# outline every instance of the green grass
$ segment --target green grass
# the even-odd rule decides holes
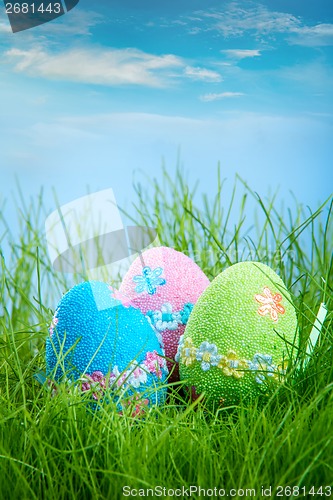
[[[105,405],[97,412],[87,412],[85,400],[61,389],[55,397],[33,377],[37,372],[45,368],[45,339],[53,308],[70,285],[68,277],[54,272],[49,262],[43,231],[45,212],[42,192],[37,200],[27,203],[22,199],[17,203],[20,234],[15,239],[6,224],[5,211],[0,220],[0,246],[9,245],[8,259],[0,261],[0,499],[86,499],[122,499],[123,487],[140,488],[164,487],[168,489],[196,486],[203,488],[255,489],[257,498],[261,498],[261,487],[272,487],[272,499],[276,496],[278,486],[300,487],[300,494],[307,488],[333,485],[333,365],[332,361],[333,329],[333,229],[332,198],[325,201],[314,213],[292,200],[292,207],[279,206],[276,195],[263,199],[237,177],[231,194],[227,189],[218,170],[215,194],[199,199],[194,189],[190,190],[180,171],[173,180],[164,170],[159,181],[153,181],[146,193],[140,185],[136,185],[135,222],[157,227],[161,242],[191,256],[211,279],[228,266],[241,260],[258,260],[272,266],[287,284],[296,306],[301,338],[297,369],[290,373],[285,384],[266,400],[208,412],[199,401],[190,405],[177,387],[172,388],[165,407],[150,409],[144,419],[134,419],[127,415],[119,416],[112,405]],[[322,300],[327,304],[328,314],[318,343],[308,363],[304,363],[307,340]],[[279,498],[297,498],[297,489],[292,497],[287,490]],[[73,278],[74,284],[83,278],[78,275]],[[234,498],[245,498],[241,491]]]

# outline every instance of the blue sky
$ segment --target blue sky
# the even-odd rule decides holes
[[[331,0],[302,1],[298,0],[247,1],[179,0],[160,2],[153,0],[109,0],[101,1],[81,0],[77,7],[61,18],[36,28],[13,34],[2,7],[0,13],[0,200],[15,190],[15,174],[19,180],[26,197],[35,196],[43,184],[50,209],[54,207],[52,187],[56,189],[61,204],[90,192],[112,187],[119,203],[127,207],[134,198],[132,178],[146,182],[143,174],[160,179],[162,158],[171,173],[176,169],[178,151],[190,182],[200,179],[200,190],[214,193],[217,162],[221,162],[222,174],[227,180],[227,188],[231,191],[236,171],[262,196],[279,187],[280,198],[288,199],[290,189],[301,202],[314,208],[333,192],[333,8]],[[9,220],[13,204],[9,202]]]

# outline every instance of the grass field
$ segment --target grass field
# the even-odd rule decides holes
[[[268,400],[222,409],[215,413],[207,412],[200,402],[190,404],[174,386],[164,407],[151,408],[142,420],[126,414],[119,416],[112,405],[105,405],[97,412],[88,412],[82,397],[60,390],[55,397],[33,377],[45,367],[45,340],[55,303],[69,287],[68,278],[53,271],[48,258],[43,231],[45,212],[42,193],[37,200],[18,202],[20,234],[14,237],[6,223],[5,211],[0,220],[0,246],[9,245],[8,258],[0,258],[0,499],[118,499],[131,495],[172,498],[178,494],[183,497],[192,492],[192,498],[206,498],[216,493],[235,498],[333,498],[333,441],[333,198],[326,200],[314,213],[292,200],[292,207],[280,207],[274,194],[268,199],[262,199],[237,177],[233,193],[228,193],[218,172],[215,193],[201,199],[190,189],[180,171],[172,180],[164,171],[163,182],[153,181],[148,194],[140,186],[136,185],[135,222],[157,227],[161,242],[193,257],[210,279],[232,264],[242,260],[257,260],[272,266],[284,280],[293,297],[297,313],[301,338],[297,369],[290,373],[285,383]],[[320,340],[309,360],[305,355],[306,343],[320,305],[324,301],[328,309]],[[82,281],[82,276],[74,276],[74,282]]]

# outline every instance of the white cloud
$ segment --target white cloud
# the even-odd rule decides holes
[[[15,71],[46,78],[101,85],[141,85],[153,87],[164,87],[173,82],[176,76],[180,76],[208,83],[220,82],[224,79],[218,72],[205,68],[186,65],[182,58],[172,54],[158,55],[151,54],[132,48],[124,49],[104,48],[98,49],[78,48],[60,52],[52,52],[42,46],[27,49],[17,48],[12,48],[5,53],[5,60],[14,67]]]
[[[6,52],[7,61],[13,64],[16,71],[23,72],[36,76],[54,79],[59,79],[92,84],[111,85],[142,85],[154,87],[164,87],[170,76],[168,72],[177,67],[183,67],[184,62],[178,57],[171,54],[158,56],[140,51],[136,49],[72,49],[66,52],[52,53],[43,49],[35,48],[24,50],[13,48]]]
[[[185,76],[195,80],[198,80],[215,83],[213,82],[219,82],[224,81],[222,77],[218,72],[214,71],[204,68],[198,67],[186,66],[186,67],[184,71]]]
[[[206,29],[216,30],[226,38],[239,37],[252,34],[257,39],[262,41],[263,36],[274,38],[277,34],[287,35],[286,40],[293,44],[312,46],[316,46],[333,45],[333,24],[327,23],[320,23],[312,26],[306,23],[304,19],[289,13],[271,10],[264,5],[251,1],[241,3],[237,1],[229,3],[223,11],[213,9],[206,11],[200,11],[196,13],[206,22]]]
[[[298,29],[294,30],[293,34],[295,34],[288,39],[291,43],[299,45],[312,46],[320,46],[333,45],[333,24],[320,24],[313,26],[304,26]]]
[[[200,100],[204,102],[209,102],[223,99],[228,98],[237,97],[245,95],[244,93],[238,92],[225,92],[221,93],[210,93],[200,96]]]
[[[181,26],[185,26],[188,24],[184,21],[180,20],[176,20],[172,21],[172,24]]]
[[[220,52],[224,54],[228,57],[236,59],[240,59],[256,57],[261,56],[261,50],[253,49],[228,49],[226,50],[221,50]]]
[[[201,15],[212,22],[212,27],[220,32],[226,37],[240,36],[247,32],[252,31],[256,34],[279,33],[289,32],[302,26],[300,19],[290,14],[276,11],[272,11],[268,9],[263,5],[252,2],[248,2],[245,6],[237,2],[232,2],[224,12],[215,11],[201,12]]]

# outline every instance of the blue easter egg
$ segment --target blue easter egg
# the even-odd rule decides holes
[[[46,367],[47,375],[56,381],[67,379],[78,384],[82,391],[92,390],[94,400],[101,400],[106,391],[113,393],[121,411],[128,404],[134,403],[135,407],[134,413],[138,412],[139,400],[145,405],[155,404],[164,402],[166,394],[165,382],[168,372],[162,350],[154,331],[149,322],[140,310],[123,300],[121,294],[105,283],[96,281],[90,281],[77,284],[65,294],[56,309],[49,331],[49,335],[46,341]]]

